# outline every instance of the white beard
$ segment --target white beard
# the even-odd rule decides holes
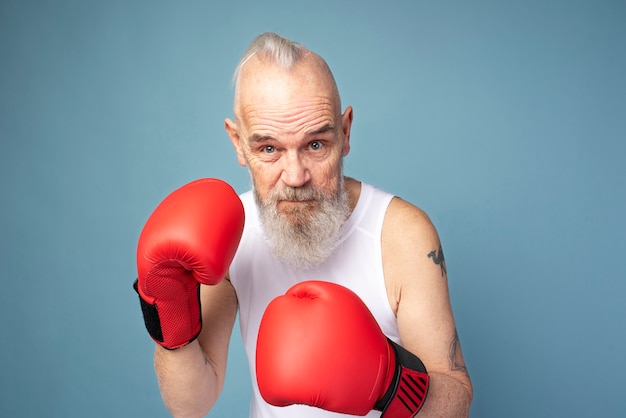
[[[340,237],[341,229],[350,214],[350,209],[348,197],[344,187],[343,175],[340,174],[339,188],[337,194],[328,196],[321,192],[309,187],[299,188],[288,188],[272,191],[265,201],[260,200],[255,186],[254,195],[259,211],[260,220],[267,238],[270,242],[274,256],[280,260],[298,269],[307,269],[321,265],[332,253]],[[309,208],[299,208],[290,210],[288,214],[280,213],[277,209],[278,200],[313,200],[320,205],[313,213]]]

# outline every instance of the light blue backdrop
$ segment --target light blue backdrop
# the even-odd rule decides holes
[[[0,5],[0,235],[1,242],[0,339],[0,417],[165,417],[152,367],[152,344],[143,327],[137,299],[132,289],[136,239],[148,214],[169,191],[197,177],[221,177],[243,192],[250,181],[238,164],[221,124],[231,113],[230,73],[250,39],[261,31],[275,31],[300,41],[322,54],[333,68],[345,103],[355,107],[353,149],[346,162],[347,173],[396,193],[427,210],[438,228],[446,250],[452,301],[468,366],[476,389],[472,417],[620,417],[624,415],[626,254],[626,6],[624,1],[322,1],[47,1],[1,0]],[[250,388],[240,337],[235,332],[226,389],[211,417],[246,417]]]

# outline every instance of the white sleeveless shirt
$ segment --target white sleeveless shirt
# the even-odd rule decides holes
[[[257,335],[261,319],[267,305],[276,297],[283,294],[292,286],[302,281],[321,280],[340,284],[354,291],[367,305],[384,333],[396,343],[401,343],[395,316],[390,306],[384,282],[381,249],[381,234],[384,215],[393,196],[372,186],[362,183],[360,197],[353,212],[342,229],[340,241],[328,260],[321,267],[304,270],[297,270],[275,259],[264,236],[252,192],[244,193],[241,197],[245,210],[246,220],[241,242],[230,268],[230,278],[238,296],[240,328],[245,349],[248,358],[253,391],[250,414],[250,418],[327,418],[348,416],[302,405],[284,407],[275,407],[266,403],[259,394],[255,371],[255,359]],[[366,417],[380,417],[380,411],[371,411]]]

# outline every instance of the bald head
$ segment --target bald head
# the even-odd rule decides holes
[[[324,60],[318,55],[301,45],[273,33],[265,33],[256,37],[249,45],[234,73],[233,80],[235,87],[234,114],[238,120],[241,116],[242,108],[251,100],[258,104],[258,100],[270,97],[266,94],[271,92],[275,100],[277,94],[300,94],[299,90],[304,87],[309,91],[314,90],[318,95],[327,96],[339,113],[341,107],[340,98],[334,78],[330,69]]]

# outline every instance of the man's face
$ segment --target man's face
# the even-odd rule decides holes
[[[255,66],[243,76],[239,90],[236,112],[237,124],[227,120],[226,127],[237,151],[240,164],[247,166],[250,171],[259,208],[266,231],[275,242],[285,242],[284,233],[291,234],[293,239],[324,241],[328,239],[328,234],[335,235],[347,216],[347,198],[343,189],[342,159],[349,152],[349,133],[353,111],[349,107],[344,114],[340,114],[338,97],[328,85],[328,80],[313,67],[300,64],[289,72],[257,63],[251,63]],[[332,233],[323,229],[334,229]]]

